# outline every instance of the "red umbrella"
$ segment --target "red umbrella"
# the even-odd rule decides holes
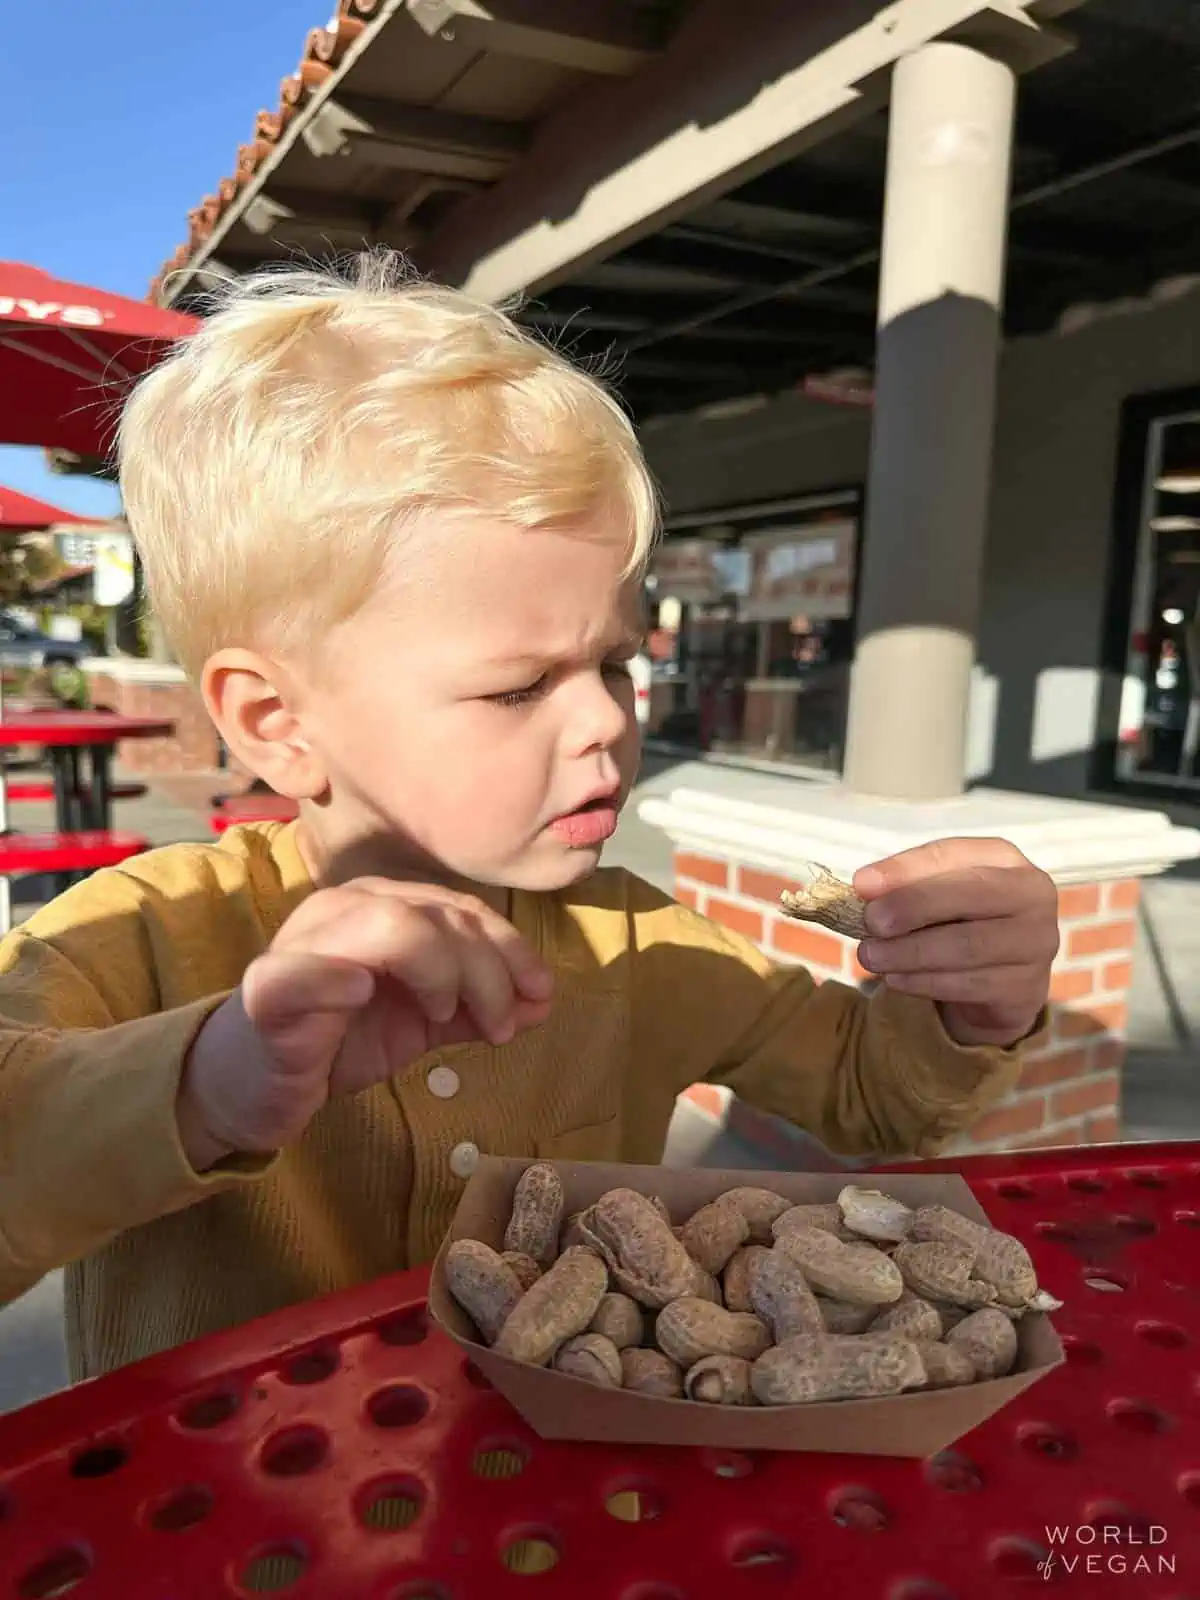
[[[57,524],[81,525],[95,523],[97,519],[81,516],[15,490],[0,485],[0,534],[16,535],[44,531]]]
[[[0,443],[58,447],[83,456],[104,457],[112,444],[118,410],[132,382],[162,358],[172,344],[190,335],[199,326],[197,318],[55,278],[38,269],[17,263],[0,262]]]

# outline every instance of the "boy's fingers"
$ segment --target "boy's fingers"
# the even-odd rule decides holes
[[[353,962],[378,975],[386,975],[406,988],[431,1021],[446,1022],[452,1017],[459,1003],[461,976],[458,947],[428,910],[398,898],[364,894],[338,903],[340,914],[304,933],[304,950],[330,959]]]
[[[243,980],[242,991],[247,1014],[258,1029],[268,1033],[282,1031],[302,1016],[323,1013],[344,1013],[362,1009],[374,992],[374,979],[368,970],[351,962],[304,952],[280,952],[264,955],[248,969]]]
[[[918,845],[862,868],[854,875],[853,888],[865,900],[875,900],[886,894],[932,877],[984,868],[1009,868],[1028,864],[1026,858],[1007,840],[969,837],[937,840]]]
[[[894,939],[869,939],[860,946],[859,959],[868,970],[881,974],[969,971],[1018,964],[1027,965],[1044,956],[1040,926],[1018,917],[1004,917],[983,921],[969,921],[928,928]]]
[[[500,949],[463,913],[448,909],[443,914],[447,938],[453,940],[458,947],[460,970],[460,999],[475,1021],[481,1034],[495,1044],[507,1043],[515,1031],[515,993],[512,975]]]
[[[474,915],[481,932],[501,956],[517,990],[530,1000],[546,1000],[553,991],[553,976],[549,968],[531,945],[509,921],[485,905],[475,910]]]
[[[903,993],[917,994],[940,1003],[978,1004],[1004,1004],[1034,992],[1040,984],[1044,991],[1042,968],[1016,964],[971,971],[928,971],[888,975],[885,981],[889,987]]]
[[[869,903],[865,915],[871,934],[890,939],[921,929],[966,919],[976,920],[1017,916],[1033,907],[1043,910],[1036,875],[998,867],[981,867],[947,873],[902,886]],[[1052,913],[1052,887],[1047,889],[1044,909]]]

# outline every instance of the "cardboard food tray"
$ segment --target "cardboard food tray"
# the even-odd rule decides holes
[[[466,1188],[447,1239],[434,1264],[429,1303],[432,1316],[539,1435],[545,1438],[735,1449],[874,1454],[922,1458],[938,1453],[993,1414],[1064,1361],[1062,1346],[1046,1315],[1029,1313],[1018,1324],[1019,1346],[1016,1371],[1004,1378],[943,1390],[778,1408],[726,1408],[605,1388],[546,1369],[515,1362],[479,1343],[473,1324],[447,1291],[444,1256],[450,1241],[473,1237],[501,1250],[517,1181],[531,1160],[485,1157]],[[591,1204],[610,1188],[625,1187],[663,1198],[676,1225],[728,1189],[744,1185],[768,1187],[796,1203],[833,1201],[846,1182],[882,1189],[913,1207],[938,1202],[983,1223],[989,1219],[959,1176],[856,1172],[852,1175],[690,1170],[602,1163],[551,1162],[564,1183],[567,1215]]]

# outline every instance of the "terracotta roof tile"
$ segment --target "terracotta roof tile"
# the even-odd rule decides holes
[[[385,0],[338,0],[337,13],[328,25],[310,30],[296,72],[281,81],[278,107],[257,112],[251,141],[237,147],[233,173],[219,179],[216,190],[188,213],[188,241],[178,246],[151,282],[148,296],[154,300],[169,275],[181,271],[210,237],[219,220],[268,157],[300,107],[312,92],[327,82],[370,21],[379,13]]]

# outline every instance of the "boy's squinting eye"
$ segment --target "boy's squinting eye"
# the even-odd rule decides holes
[[[512,707],[524,705],[537,698],[546,685],[546,675],[542,674],[534,683],[522,688],[484,697],[489,703]]]
[[[509,707],[518,707],[529,704],[544,693],[548,685],[548,674],[542,674],[535,682],[522,688],[483,697],[488,703]],[[630,679],[630,662],[626,660],[606,661],[601,669],[605,678],[621,681]]]

